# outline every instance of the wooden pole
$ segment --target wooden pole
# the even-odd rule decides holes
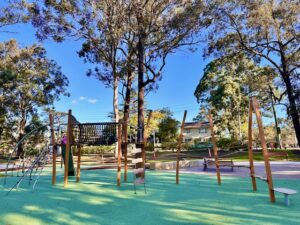
[[[142,153],[143,163],[143,168],[145,168],[146,164],[146,149],[147,137],[146,133],[147,135],[147,129],[148,131],[150,121],[152,116],[152,110],[150,110],[147,120],[147,121],[144,131],[144,138],[142,147],[143,149],[142,151],[143,155]],[[142,175],[143,178],[145,178],[145,169],[144,172]]]
[[[124,151],[124,182],[127,182],[127,178],[128,164],[128,129],[127,120],[125,120],[127,119],[123,120],[123,124],[122,135],[123,135],[122,140],[122,148]]]
[[[55,185],[56,183],[56,151],[57,147],[55,139],[54,124],[54,120],[53,115],[51,112],[49,115],[50,126],[51,132],[52,152],[53,150],[52,155],[53,153],[52,158],[53,156],[52,165],[52,185]]]
[[[211,110],[209,110],[209,121],[211,133],[211,135],[213,146],[213,150],[215,159],[216,171],[218,183],[219,185],[221,184],[221,180],[219,164],[218,157],[218,151],[217,147],[216,140],[214,133],[214,126],[212,117]]]
[[[77,150],[78,157],[77,155],[78,159],[77,160],[77,169],[76,182],[79,182],[80,180],[80,170],[81,156],[81,147],[79,144],[77,147],[78,152]]]
[[[147,123],[144,130],[144,147],[146,147],[147,140],[148,136],[147,138],[147,132],[149,128],[149,126],[152,116],[152,110],[150,110],[147,120]],[[146,155],[145,150],[143,155],[144,165],[146,162]]]
[[[264,132],[261,115],[258,103],[255,97],[253,97],[252,100],[253,109],[256,115],[258,128],[259,130],[259,134],[261,141],[262,149],[265,165],[265,169],[266,173],[270,199],[271,202],[275,202],[275,194],[273,189],[273,185],[271,168],[269,160],[268,152],[265,137]]]
[[[65,165],[64,178],[64,187],[67,187],[68,181],[69,158],[71,143],[70,144],[71,138],[71,134],[72,130],[71,123],[71,119],[72,111],[70,110],[68,111],[68,115],[67,132],[67,140],[66,147],[65,160],[64,167]]]
[[[252,119],[253,109],[252,104],[252,100],[250,100],[249,105],[249,109],[248,126],[248,152],[249,162],[250,170],[250,174],[252,181],[253,191],[257,191],[257,188],[255,174],[253,158],[253,154],[252,137],[252,126],[253,122]]]
[[[117,172],[117,186],[120,186],[121,184],[121,151],[122,135],[122,120],[119,120],[118,125],[118,156],[117,161],[118,165]]]
[[[180,133],[178,141],[177,157],[176,168],[176,184],[179,184],[179,170],[180,164],[179,166],[180,159],[180,155],[182,142],[184,127],[185,122],[187,113],[187,109],[186,111],[185,109],[183,119],[182,121]]]

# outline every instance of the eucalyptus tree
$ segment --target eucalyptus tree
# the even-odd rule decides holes
[[[112,37],[115,42],[120,37],[118,48],[124,57],[124,67],[128,77],[127,82],[127,86],[129,90],[136,73],[138,78],[138,109],[139,142],[142,142],[144,130],[144,103],[145,89],[151,90],[156,87],[156,81],[161,79],[167,56],[181,46],[194,44],[193,35],[192,35],[200,23],[198,18],[202,10],[201,5],[201,1],[183,0],[164,0],[160,1],[150,0],[130,0],[108,1],[98,1],[94,0],[86,1],[81,0],[73,1],[62,1],[48,0],[46,1],[35,1],[32,11],[34,15],[33,23],[38,29],[38,37],[43,38],[52,37],[54,40],[61,41],[67,36],[74,36],[90,41],[90,37],[95,38],[95,27],[101,36],[107,30],[107,35],[110,36],[112,31],[122,36]],[[106,5],[111,2],[110,7],[115,8],[114,10],[110,10],[112,16],[105,16]],[[115,26],[120,27],[121,32],[115,32],[119,29],[110,29],[112,22]],[[102,63],[107,63],[106,58],[97,57]],[[97,40],[94,45],[87,45],[94,47],[99,44]],[[96,24],[91,26],[92,30],[89,29],[91,24]],[[130,93],[126,96],[130,99]]]
[[[252,57],[258,62],[269,65],[274,68],[281,78],[285,86],[289,102],[289,112],[291,117],[298,141],[300,144],[300,130],[299,111],[297,108],[297,89],[293,84],[297,79],[296,75],[299,70],[300,64],[300,46],[299,19],[300,8],[299,1],[295,0],[281,0],[277,1],[269,0],[259,0],[255,1],[239,0],[230,1],[224,0],[214,0],[206,2],[206,11],[207,36],[209,44],[205,52],[205,56],[214,55],[219,57],[224,55],[242,52]]]
[[[81,0],[73,1],[62,1],[49,0],[45,1],[35,1],[29,6],[32,17],[32,25],[37,28],[37,37],[41,40],[49,38],[60,43],[67,38],[73,37],[74,39],[82,41],[82,47],[78,54],[83,58],[85,62],[89,62],[95,65],[94,68],[87,70],[87,76],[94,76],[105,84],[104,85],[113,88],[113,102],[115,118],[116,122],[119,118],[118,107],[118,90],[120,73],[123,63],[123,54],[119,54],[122,47],[122,39],[124,31],[124,19],[123,0],[106,0],[98,1],[94,0],[88,1]]]
[[[200,24],[198,18],[202,11],[202,5],[201,1],[180,0],[164,0],[160,1],[150,0],[132,0],[128,1],[129,13],[130,11],[128,28],[135,33],[135,38],[132,47],[137,58],[136,67],[137,67],[138,99],[138,142],[142,142],[144,138],[144,104],[145,90],[152,90],[157,87],[157,81],[161,79],[162,77],[163,70],[166,64],[166,57],[182,46],[195,44],[193,37]]]
[[[28,5],[25,0],[19,1],[21,0],[9,0],[0,4],[0,33],[3,32],[10,32],[10,31],[5,29],[7,26],[17,24],[23,22],[25,22],[29,20],[29,16],[27,11],[26,10],[26,9]]]
[[[34,45],[23,48],[20,47],[14,39],[0,44],[0,69],[4,71],[10,71],[13,77],[10,81],[10,88],[6,90],[3,101],[7,103],[6,107],[6,111],[9,115],[17,124],[17,141],[23,137],[25,133],[25,128],[28,122],[28,119],[33,117],[38,113],[38,109],[42,107],[49,107],[56,100],[58,100],[60,95],[68,95],[66,88],[68,84],[68,79],[61,71],[61,69],[54,61],[47,58],[45,49],[38,45]],[[23,153],[22,144],[17,151],[19,155]]]
[[[243,124],[247,122],[249,100],[249,96],[255,94],[259,99],[265,109],[268,109],[271,101],[269,93],[269,87],[273,84],[276,74],[272,68],[268,67],[258,67],[254,62],[243,55],[235,55],[231,56],[222,57],[211,62],[205,67],[203,75],[198,84],[194,93],[195,96],[200,104],[201,112],[206,109],[210,108],[218,117],[217,121],[221,130],[228,130],[232,139],[242,141],[242,132],[241,128]]]

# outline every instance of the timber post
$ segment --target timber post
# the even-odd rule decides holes
[[[213,122],[211,110],[209,110],[209,115],[208,115],[210,127],[211,132],[211,136],[213,145],[214,158],[215,158],[216,171],[218,183],[220,186],[221,182],[221,179],[219,163],[218,154],[218,150],[216,142],[216,140],[214,132],[214,124]]]
[[[182,143],[183,133],[185,122],[187,113],[187,109],[186,111],[185,109],[183,119],[182,121],[180,133],[178,143],[177,154],[176,171],[176,184],[179,184],[179,177],[180,157],[181,147]]]

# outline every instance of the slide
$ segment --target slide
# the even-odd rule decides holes
[[[68,176],[75,176],[75,173],[73,161],[73,156],[71,148],[70,149],[69,153],[68,172]],[[62,156],[65,163],[66,149],[66,145],[62,145]]]

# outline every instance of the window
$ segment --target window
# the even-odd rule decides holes
[[[200,134],[204,134],[207,133],[207,128],[200,128],[199,131]]]
[[[190,133],[190,129],[185,129],[185,133],[189,134]]]

